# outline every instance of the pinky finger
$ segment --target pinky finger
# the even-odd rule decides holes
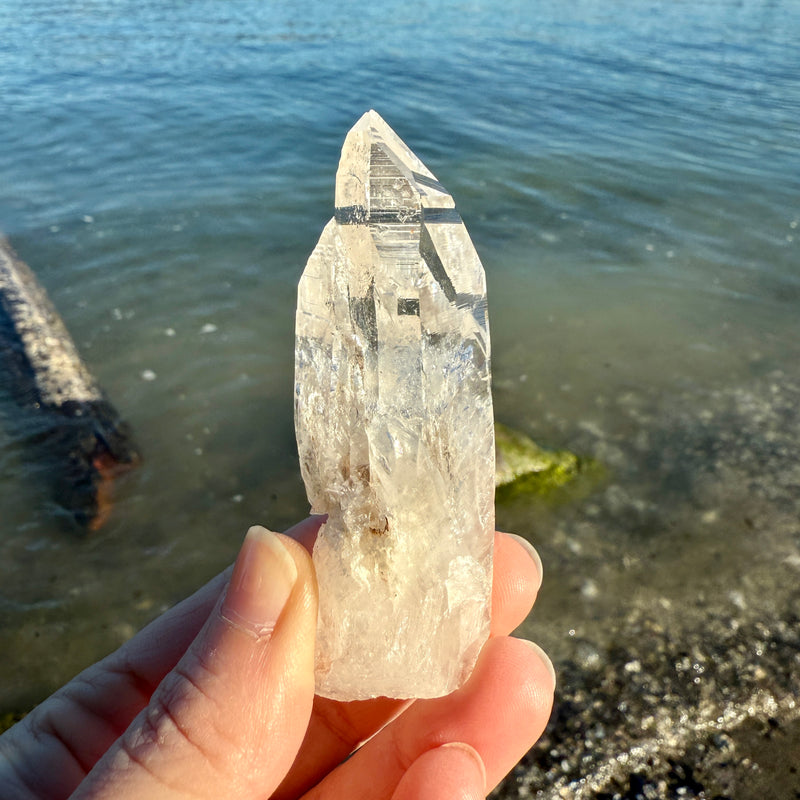
[[[486,775],[482,759],[476,750],[467,744],[458,742],[443,745],[427,751],[414,761],[402,777],[392,796],[392,800],[484,800],[486,789]]]

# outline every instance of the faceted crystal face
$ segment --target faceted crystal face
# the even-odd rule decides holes
[[[396,698],[441,696],[457,688],[469,675],[489,630],[494,514],[494,442],[484,270],[450,195],[375,111],[366,113],[346,136],[336,180],[336,208],[306,266],[298,287],[295,418],[301,468],[313,513],[329,515],[313,549],[320,594],[316,673],[318,694],[342,700],[387,696]]]

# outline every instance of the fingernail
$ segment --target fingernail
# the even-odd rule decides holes
[[[277,535],[260,526],[254,526],[249,529],[235,564],[229,585],[220,612],[222,617],[234,626],[258,638],[270,636],[297,580],[297,570],[294,560]]]
[[[485,766],[482,757],[476,749],[468,744],[461,742],[449,742],[439,747],[438,750],[453,750],[461,752],[467,755],[477,766],[483,777],[483,788],[486,789],[487,778]]]
[[[529,640],[521,639],[523,642],[534,650],[544,664],[552,679],[553,689],[555,689],[556,683],[556,673],[553,665],[549,657],[541,647],[535,643]]]
[[[538,553],[532,544],[525,538],[516,534],[508,534],[522,546],[530,556],[536,565],[539,583],[537,587],[537,591],[541,586],[543,578],[543,567],[541,559]]]

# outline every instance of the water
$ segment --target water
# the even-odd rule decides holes
[[[606,462],[610,482],[576,508],[550,510],[523,505],[499,510],[498,523],[532,537],[544,555],[549,582],[527,631],[563,659],[571,656],[570,631],[607,641],[618,624],[620,597],[694,597],[701,590],[724,599],[734,589],[766,615],[781,613],[772,590],[797,581],[799,482],[792,474],[799,432],[791,411],[798,383],[800,282],[800,7],[791,0],[696,3],[614,2],[375,2],[197,2],[6,0],[0,9],[0,226],[45,285],[94,373],[133,428],[145,462],[121,485],[115,516],[100,534],[84,540],[68,533],[37,474],[23,424],[6,394],[0,392],[0,709],[35,702],[231,560],[249,523],[285,527],[306,513],[291,421],[294,293],[299,273],[332,209],[333,179],[343,135],[366,108],[376,107],[452,192],[488,271],[497,416],[553,447],[570,447]]]

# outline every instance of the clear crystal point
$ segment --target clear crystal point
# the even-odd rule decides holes
[[[494,431],[490,388],[489,341],[484,270],[451,196],[376,112],[368,111],[346,136],[337,175],[335,216],[325,228],[299,282],[297,315],[295,420],[301,468],[313,513],[329,515],[313,549],[320,593],[316,665],[317,694],[342,700],[386,696],[398,698],[442,696],[459,687],[469,675],[489,631],[494,515]]]

